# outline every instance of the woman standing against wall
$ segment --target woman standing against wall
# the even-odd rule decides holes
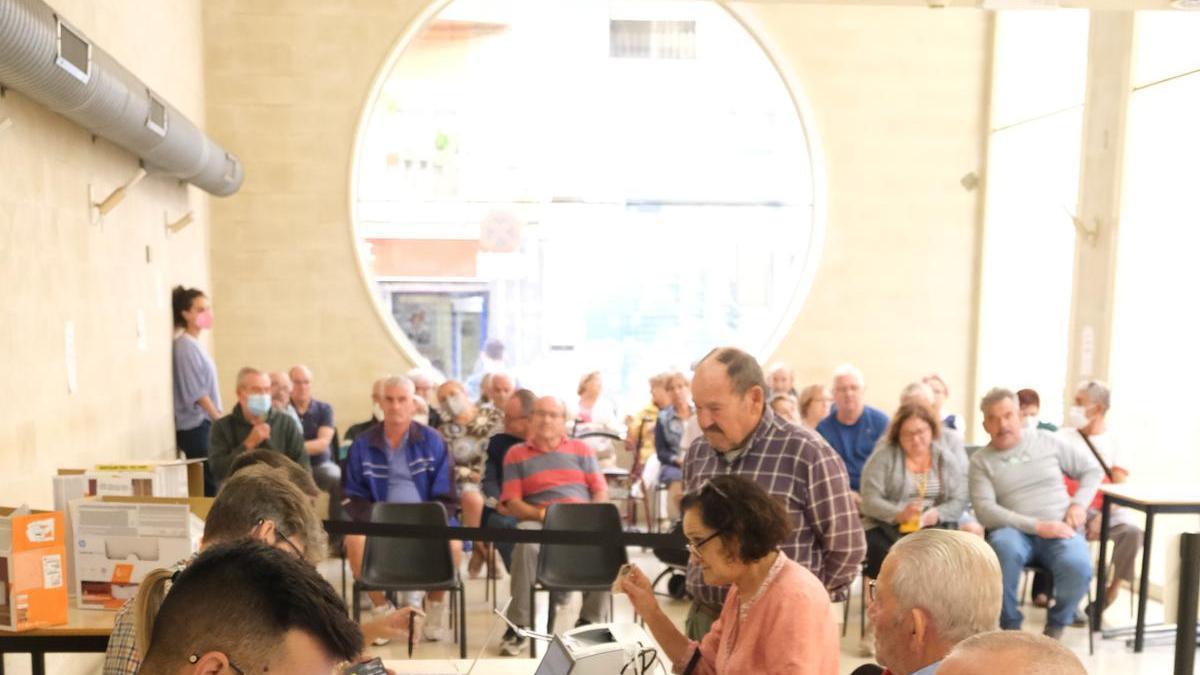
[[[201,330],[212,329],[213,317],[209,301],[203,292],[197,289],[178,286],[172,292],[174,328],[179,331],[173,342],[173,374],[174,416],[177,446],[190,459],[207,457],[210,430],[213,422],[222,415],[215,364],[198,340]],[[204,472],[206,497],[215,495],[215,485],[206,462]]]

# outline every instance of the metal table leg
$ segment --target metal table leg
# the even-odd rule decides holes
[[[1141,572],[1141,577],[1139,581],[1139,594],[1134,644],[1134,652],[1139,653],[1143,651],[1144,644],[1145,628],[1146,601],[1149,589],[1150,563],[1152,547],[1153,528],[1155,513],[1154,507],[1147,507],[1146,512],[1146,521]]]

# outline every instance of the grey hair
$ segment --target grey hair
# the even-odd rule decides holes
[[[986,393],[981,400],[980,407],[981,412],[986,416],[990,408],[1003,400],[1007,399],[1013,401],[1014,405],[1019,407],[1019,402],[1017,396],[1011,390],[999,387],[995,387]]]
[[[927,612],[939,637],[950,643],[956,643],[976,634],[997,629],[1002,599],[1001,569],[996,554],[982,537],[955,530],[923,529],[899,540],[890,550],[888,558],[895,557],[891,587],[900,611],[905,612],[913,608],[920,608]]]
[[[794,376],[794,370],[784,362],[776,362],[769,367],[767,371],[767,375],[772,375],[777,372],[784,372],[790,376]]]
[[[938,373],[932,373],[922,378],[922,382],[928,385],[932,382],[935,381],[941,384],[943,389],[948,396],[949,392],[949,388],[944,379]]]
[[[1097,380],[1087,380],[1080,383],[1076,389],[1077,392],[1084,392],[1091,403],[1099,405],[1107,412],[1110,406],[1111,391],[1109,387],[1105,382]]]
[[[382,397],[384,384],[390,376],[385,376],[374,381],[372,385],[372,399],[378,399]]]
[[[244,385],[244,379],[251,376],[263,375],[264,372],[255,368],[247,366],[240,369],[237,374],[236,379],[236,388],[241,389]]]
[[[1069,649],[1058,641],[1048,637],[1028,632],[994,630],[967,638],[953,648],[947,658],[971,662],[981,661],[989,654],[1007,653],[1021,655],[1019,675],[1087,675],[1087,672],[1077,656]]]
[[[834,369],[832,381],[836,386],[836,381],[840,378],[849,376],[854,378],[860,386],[865,386],[865,379],[861,370],[851,364],[847,363],[841,365]]]
[[[393,375],[384,379],[381,388],[381,393],[389,388],[398,387],[405,387],[410,394],[415,394],[415,383],[409,378],[402,375]]]
[[[712,359],[723,366],[735,394],[742,397],[751,389],[757,385],[765,394],[768,390],[761,366],[753,356],[746,352],[733,347],[720,347],[712,350],[697,363],[696,367]]]
[[[932,405],[934,401],[934,394],[932,389],[929,385],[923,382],[914,382],[906,386],[902,391],[900,397],[901,405],[913,397],[919,395],[928,403]]]

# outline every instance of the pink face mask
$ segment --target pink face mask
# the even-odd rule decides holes
[[[211,329],[213,325],[213,314],[211,309],[204,311],[197,315],[196,320],[196,325],[202,329]]]

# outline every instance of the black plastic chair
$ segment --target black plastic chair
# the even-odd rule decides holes
[[[621,566],[628,562],[627,550],[621,545],[597,546],[544,544],[540,547],[536,580],[530,590],[530,624],[536,626],[535,600],[538,591],[559,592],[609,592]],[[548,507],[544,524],[546,530],[623,533],[619,509],[612,503],[589,503],[585,504],[553,504]],[[553,632],[556,610],[551,598],[548,616],[548,632]],[[536,658],[536,640],[530,640],[530,656]],[[610,595],[610,619],[612,614],[612,599]]]
[[[361,593],[368,591],[450,591],[451,619],[459,644],[460,658],[467,659],[467,645],[464,585],[454,564],[449,541],[367,536],[362,563],[362,579],[356,579],[353,585],[353,617],[358,623],[361,611]],[[444,506],[437,502],[405,504],[380,502],[373,505],[371,522],[410,525],[447,526],[447,518]]]

